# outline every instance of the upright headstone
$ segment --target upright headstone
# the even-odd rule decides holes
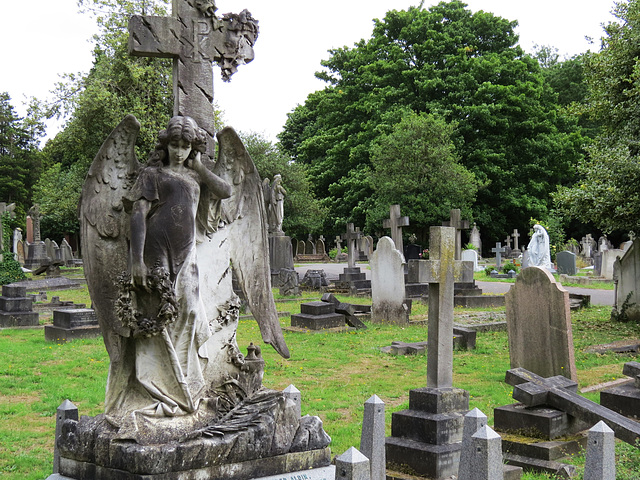
[[[638,322],[640,319],[640,239],[635,239],[631,247],[614,264],[614,277],[617,281],[615,308],[620,314],[624,304],[625,312],[629,320]]]
[[[360,446],[360,450],[370,461],[371,480],[386,480],[386,474],[385,435],[385,404],[377,395],[373,395],[364,403],[364,412],[363,423]]]
[[[63,430],[63,425],[66,420],[73,420],[77,421],[79,417],[77,407],[67,399],[57,408],[56,421],[54,448],[53,473],[56,474],[60,472],[60,454],[57,439],[62,436]]]
[[[620,249],[615,249],[609,248],[601,252],[601,264],[600,275],[606,279],[611,280],[613,279],[614,269],[614,263],[618,257],[623,257],[625,252]]]
[[[462,246],[462,242],[461,231],[469,228],[469,221],[461,219],[461,209],[451,209],[450,214],[450,220],[447,222],[443,222],[443,226],[454,227],[455,229],[455,260],[460,260],[461,256]]]
[[[429,301],[427,355],[427,387],[413,390],[409,393],[409,410],[393,413],[392,418],[392,436],[387,438],[387,463],[392,465],[406,465],[420,475],[435,479],[443,479],[457,473],[460,455],[463,425],[463,416],[468,410],[469,393],[453,387],[453,326],[454,284],[456,280],[465,282],[472,281],[472,263],[455,261],[455,242],[456,230],[452,227],[430,227],[430,260],[411,260],[409,267],[409,275],[419,282],[429,282]]]
[[[470,234],[470,242],[477,250],[481,255],[482,252],[482,243],[480,235],[480,231],[475,222],[474,221],[473,227]]]
[[[615,442],[614,431],[602,420],[589,430],[585,466],[584,480],[616,480],[615,446]]]
[[[340,236],[336,236],[335,240],[336,244],[336,248],[337,252],[338,255],[342,253],[342,244],[341,246],[342,239]]]
[[[305,242],[302,240],[297,240],[296,249],[296,256],[305,255],[306,245],[305,247]]]
[[[467,475],[458,477],[461,480],[503,480],[503,472],[502,441],[500,436],[488,426],[485,425],[472,436],[472,454],[469,460],[470,468]]]
[[[511,236],[512,237],[514,241],[514,245],[513,249],[519,251],[519,240],[520,234],[519,234],[517,229],[514,229],[514,230]]]
[[[60,255],[61,259],[65,264],[69,266],[74,265],[74,261],[72,249],[66,239],[63,239],[60,246]]]
[[[512,240],[510,235],[507,235],[506,239],[505,240],[505,246],[507,249],[511,249],[511,244]]]
[[[564,251],[556,254],[556,258],[557,270],[558,274],[574,275],[577,273],[576,260],[576,254],[569,251]]]
[[[16,228],[13,233],[13,246],[12,251],[15,255],[17,258],[18,250],[18,243],[23,240],[22,239],[22,231],[20,228]]]
[[[402,233],[402,227],[409,226],[409,216],[401,216],[400,209],[400,205],[395,204],[390,206],[390,218],[383,221],[383,228],[391,230],[391,237],[396,249],[400,252],[404,252]]]
[[[522,367],[544,377],[562,375],[573,380],[577,379],[575,363],[570,311],[569,292],[556,282],[549,271],[541,267],[529,267],[521,271],[512,287],[505,296],[511,368]]]
[[[498,271],[501,267],[502,261],[502,254],[506,252],[506,248],[502,247],[501,242],[497,242],[495,247],[490,250],[494,253],[495,253],[496,257],[496,264]]]
[[[461,257],[462,262],[463,261],[468,261],[473,262],[473,271],[479,271],[483,270],[482,268],[478,266],[478,253],[474,250],[470,249],[468,250],[463,250]]]
[[[26,219],[26,231],[27,229],[26,239],[27,243],[33,243],[34,241],[34,233],[33,220],[31,216],[27,216]]]
[[[408,309],[405,302],[404,261],[404,256],[395,248],[393,240],[389,237],[382,237],[370,261],[371,277],[372,310],[371,321],[375,323],[391,323],[404,325],[408,323]]]

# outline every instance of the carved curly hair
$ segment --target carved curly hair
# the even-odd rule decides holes
[[[199,127],[193,118],[186,116],[174,116],[169,122],[167,128],[159,132],[156,147],[151,153],[149,159],[148,164],[152,166],[161,166],[169,164],[167,147],[171,141],[178,140],[184,140],[190,143],[192,148],[189,158],[190,160],[195,156],[196,152],[205,153],[206,151],[207,136],[205,131]]]

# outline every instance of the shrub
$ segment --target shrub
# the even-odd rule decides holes
[[[514,264],[511,262],[506,262],[502,267],[502,272],[506,274],[507,274],[512,270],[517,273],[518,273],[518,267]]]
[[[0,263],[0,285],[4,285],[25,279],[26,277],[19,263],[14,259],[14,255],[9,251],[4,251],[2,254],[2,260]]]

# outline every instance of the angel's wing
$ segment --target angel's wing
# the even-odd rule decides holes
[[[92,163],[83,186],[79,209],[84,270],[93,305],[102,330],[107,350],[112,358],[119,355],[120,336],[129,336],[129,330],[122,326],[115,313],[114,305],[118,295],[118,277],[127,271],[128,261],[128,243],[129,217],[124,211],[122,199],[134,182],[140,167],[135,155],[134,145],[141,125],[134,116],[128,114],[106,139]]]
[[[246,296],[252,313],[258,322],[263,339],[266,343],[271,344],[278,353],[285,358],[289,358],[289,353],[278,318],[272,293],[265,209],[262,184],[254,163],[237,134],[232,128],[228,127],[218,132],[219,154],[214,173],[228,182],[232,187],[232,194],[230,198],[223,201],[224,217],[227,223],[232,263],[242,289]]]

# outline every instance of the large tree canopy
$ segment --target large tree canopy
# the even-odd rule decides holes
[[[637,189],[640,179],[640,0],[628,0],[617,3],[614,13],[618,20],[606,26],[601,51],[587,55],[585,65],[585,74],[589,89],[585,111],[600,123],[602,132],[595,143],[589,148],[589,154],[579,165],[579,181],[572,187],[560,188],[556,198],[560,207],[572,217],[585,222],[592,222],[605,232],[627,233],[631,230],[640,232],[640,194]]]
[[[547,212],[550,192],[572,178],[581,140],[575,125],[558,110],[556,97],[545,82],[538,62],[516,46],[515,23],[484,12],[471,13],[463,2],[455,0],[426,9],[412,7],[407,11],[389,11],[382,22],[376,19],[372,39],[361,41],[352,48],[332,49],[330,59],[321,63],[327,70],[316,75],[330,84],[325,89],[309,96],[306,102],[291,113],[279,140],[296,161],[307,164],[315,191],[332,213],[327,227],[341,228],[347,220],[362,224],[367,216],[368,198],[377,194],[366,180],[371,163],[370,146],[372,141],[399,121],[404,110],[436,114],[456,124],[457,149],[463,165],[473,172],[483,187],[478,192],[472,214],[489,240],[501,238],[504,232],[527,224],[529,217],[544,217]]]
[[[42,124],[30,122],[28,118],[20,118],[17,114],[8,93],[0,93],[0,201],[8,203],[16,203],[17,218],[24,219],[24,215],[31,205],[31,190],[40,172],[40,155],[38,147],[38,140],[44,130]]]

